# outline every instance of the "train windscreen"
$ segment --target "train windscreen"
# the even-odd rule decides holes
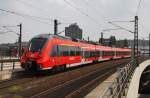
[[[29,51],[34,52],[40,52],[41,50],[44,46],[47,40],[46,38],[34,38],[30,41],[29,46]]]

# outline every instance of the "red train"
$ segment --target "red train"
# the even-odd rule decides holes
[[[64,68],[68,67],[75,66],[88,63],[100,61],[108,59],[112,59],[126,57],[130,57],[131,55],[131,49],[117,48],[115,48],[104,46],[94,44],[90,44],[88,43],[75,40],[73,40],[70,38],[60,36],[56,35],[45,34],[41,34],[31,39],[28,46],[28,49],[26,50],[21,58],[21,66],[26,70],[39,70],[50,69],[54,68],[54,69],[59,67]]]

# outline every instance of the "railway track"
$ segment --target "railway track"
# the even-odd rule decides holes
[[[54,74],[58,73],[60,72],[46,72],[46,71],[35,73],[37,72],[28,72],[30,73],[23,71],[16,71],[18,72],[14,72],[12,77],[10,79],[2,80],[0,82],[0,89],[2,89],[13,86],[13,85],[17,85],[23,83],[34,81],[39,80],[44,77],[44,80],[46,78],[50,78],[46,76],[50,76]]]
[[[12,98],[17,95],[18,96],[20,96],[24,98],[48,98],[61,98],[65,97],[69,98],[71,96],[75,96],[78,92],[79,96],[84,95],[92,89],[90,88],[88,88],[85,94],[81,93],[79,95],[79,92],[82,92],[82,89],[86,88],[86,85],[90,85],[90,87],[94,88],[93,83],[96,85],[96,84],[100,84],[97,81],[101,82],[103,80],[115,71],[111,69],[114,68],[118,67],[129,61],[129,59],[122,59],[124,60],[119,59],[121,60],[116,60],[110,61],[94,64],[87,66],[76,68],[78,69],[71,70],[64,72],[59,73],[49,76],[47,76],[43,78],[35,79],[35,80],[31,78],[31,79],[32,80],[19,82],[14,85],[7,87],[3,88],[5,89],[0,89],[0,95],[5,97],[6,98]],[[12,93],[10,90],[10,88],[14,88],[12,87],[17,85],[17,86],[19,89],[19,90]],[[88,81],[90,81],[92,80],[93,82],[88,83]],[[88,78],[91,77],[93,78]],[[95,80],[95,84],[94,82]],[[108,73],[105,73],[106,72]]]
[[[66,82],[67,83],[61,84],[53,88],[48,89],[44,91],[30,97],[31,98],[81,98],[83,97],[90,91],[94,88],[101,82],[113,73],[114,73],[116,69],[116,65],[113,66],[108,68],[106,68],[101,70],[101,69],[96,70],[80,77]],[[128,62],[123,62],[125,63],[118,63],[122,65],[121,66],[127,63]]]
[[[10,79],[8,79],[0,81],[0,89],[3,89],[11,86],[16,85],[19,83],[27,83],[25,82],[30,81],[38,77],[34,75],[36,74],[31,73],[27,73],[24,71],[17,71],[16,73],[15,71]]]

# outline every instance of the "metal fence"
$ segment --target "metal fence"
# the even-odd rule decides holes
[[[7,70],[14,70],[16,68],[21,67],[18,65],[20,65],[19,61],[19,57],[17,56],[18,52],[17,54],[17,49],[15,48],[9,48],[5,46],[6,47],[1,47],[0,50],[0,71]]]
[[[11,49],[13,48],[0,48],[0,60],[5,59],[17,58],[18,57],[18,53],[16,48]]]
[[[0,60],[0,71],[7,70],[13,70],[19,68],[20,68],[20,66],[19,59],[17,58],[13,59],[4,59]]]
[[[127,93],[128,87],[132,76],[132,72],[133,74],[135,67],[136,69],[136,62],[137,61],[133,60],[129,62],[125,67],[121,68],[119,68],[117,72],[117,76],[116,78],[112,83],[104,92],[100,97],[101,98],[125,98],[125,97]]]

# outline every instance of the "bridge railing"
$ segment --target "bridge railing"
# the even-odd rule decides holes
[[[8,48],[0,48],[0,71],[7,70],[14,70],[15,68],[19,68],[20,67],[19,64],[20,66],[19,59],[19,58],[17,54],[17,50]]]
[[[15,58],[11,59],[1,59],[0,62],[0,71],[7,70],[13,70],[19,67],[20,67],[19,59],[18,58]]]
[[[101,98],[122,98],[122,96],[126,96],[127,92],[128,89],[127,89],[129,85],[131,77],[132,77],[132,72],[133,74],[135,67],[136,69],[136,62],[137,61],[133,60],[129,62],[126,66],[122,68],[118,68],[117,72],[117,76],[113,82],[109,86],[100,97]]]

